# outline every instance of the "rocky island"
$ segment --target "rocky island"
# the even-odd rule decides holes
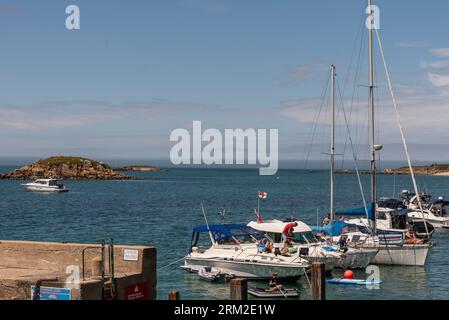
[[[90,159],[79,157],[56,156],[45,159],[42,159],[6,174],[0,174],[0,179],[19,180],[31,180],[43,178],[54,178],[70,180],[130,180],[137,179],[137,177],[125,175],[114,171],[108,164]]]

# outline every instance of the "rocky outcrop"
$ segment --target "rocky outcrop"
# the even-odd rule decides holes
[[[56,178],[70,180],[129,180],[136,179],[136,177],[124,175],[124,174],[116,172],[108,165],[102,162],[79,157],[75,157],[57,156],[39,160],[34,163],[15,170],[7,174],[0,175],[0,179],[21,180],[32,180],[42,178]]]

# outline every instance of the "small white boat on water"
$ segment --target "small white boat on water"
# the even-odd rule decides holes
[[[36,180],[28,183],[22,184],[25,188],[31,191],[46,192],[67,192],[68,190],[64,185],[60,179],[38,179]]]
[[[286,288],[279,290],[275,290],[265,289],[256,287],[252,287],[247,289],[249,294],[259,298],[291,298],[298,297],[300,294],[299,290],[295,288]]]
[[[198,276],[202,279],[207,281],[214,282],[220,280],[221,276],[221,272],[218,270],[216,270],[211,267],[203,267],[198,270]]]
[[[279,255],[269,252],[260,252],[258,246],[260,240],[265,238],[263,234],[253,229],[241,224],[219,224],[217,225],[209,225],[199,226],[193,229],[192,241],[190,251],[185,258],[185,263],[182,268],[190,272],[198,273],[205,267],[209,267],[225,276],[240,277],[251,279],[270,279],[273,273],[277,273],[279,278],[298,278],[306,274],[310,265],[308,261],[297,254],[287,256]],[[201,245],[202,241],[199,234],[208,234],[212,245],[208,248]]]

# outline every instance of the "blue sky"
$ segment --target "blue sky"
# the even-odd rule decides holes
[[[192,120],[202,120],[205,127],[224,128],[279,128],[281,159],[302,159],[331,62],[337,65],[342,83],[354,62],[351,58],[354,47],[358,48],[364,20],[365,0],[332,1],[328,0],[310,1],[252,1],[153,0],[114,1],[53,0],[33,1],[0,1],[0,35],[2,46],[0,53],[0,156],[24,156],[41,157],[54,154],[80,155],[104,159],[119,158],[168,159],[170,146],[169,135],[174,128],[191,128]],[[381,35],[393,78],[408,139],[415,160],[449,160],[448,142],[449,74],[448,2],[444,0],[423,2],[399,0],[394,1],[379,0],[375,3],[381,8]],[[387,146],[382,157],[386,159],[402,158],[397,146],[400,137],[394,126],[391,105],[380,90],[379,140]],[[65,7],[71,4],[79,5],[81,12],[81,30],[69,31],[65,28]],[[355,130],[364,130],[364,104],[356,103],[358,117],[354,122]],[[325,120],[317,143],[325,146],[327,125]],[[366,63],[366,52],[363,53],[362,81]],[[365,88],[359,88],[359,98],[362,102]],[[346,104],[351,100],[351,88],[347,90]],[[360,146],[367,141],[364,137],[356,141]],[[431,150],[426,144],[436,145]]]

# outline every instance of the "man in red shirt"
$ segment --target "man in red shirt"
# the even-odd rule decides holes
[[[290,244],[291,240],[293,237],[294,227],[298,226],[298,224],[297,222],[293,222],[288,224],[284,227],[282,235],[282,239],[284,243]]]

